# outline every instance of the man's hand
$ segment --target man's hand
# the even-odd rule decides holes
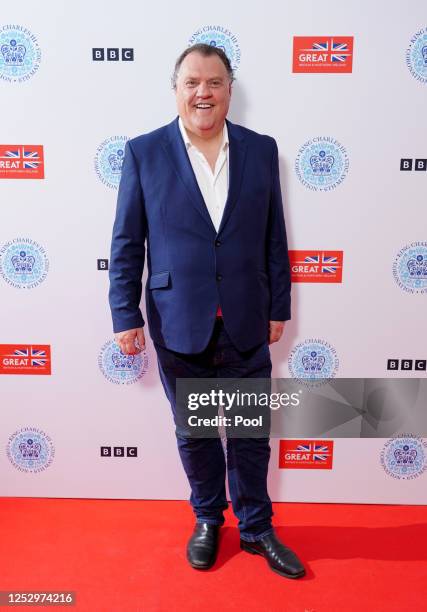
[[[116,333],[115,336],[115,340],[123,354],[130,355],[139,354],[143,350],[145,350],[145,339],[144,332],[142,327],[137,328]]]
[[[269,324],[269,344],[271,344],[278,341],[281,337],[285,326],[285,322],[283,321],[270,321]]]

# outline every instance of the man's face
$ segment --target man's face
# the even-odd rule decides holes
[[[231,83],[226,68],[220,58],[215,55],[205,57],[197,52],[193,52],[186,56],[182,63],[177,77],[176,88],[176,96],[178,112],[183,121],[185,127],[198,136],[207,138],[212,136],[222,129],[224,120],[228,112],[231,95]]]

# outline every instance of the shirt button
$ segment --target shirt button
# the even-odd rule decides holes
[[[216,281],[221,281],[223,277],[221,276],[223,275],[218,274],[216,278],[218,280]]]

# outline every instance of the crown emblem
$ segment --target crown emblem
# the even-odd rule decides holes
[[[226,53],[225,47],[223,45],[219,45],[216,40],[212,39],[213,40],[209,41],[209,45],[220,49],[225,53]]]
[[[120,371],[125,371],[131,369],[134,363],[135,355],[126,355],[121,352],[114,352],[111,357],[115,370]]]
[[[312,351],[309,355],[305,355],[302,359],[302,363],[306,372],[312,372],[321,371],[326,361],[324,356],[318,355],[316,351]]]
[[[410,259],[407,263],[408,270],[411,277],[418,277],[427,278],[427,259],[424,259],[423,255],[417,255],[416,258]]]
[[[423,47],[422,47],[421,51],[423,59],[423,62],[426,67],[427,65],[427,45]]]
[[[12,263],[14,267],[16,273],[23,274],[32,273],[35,262],[35,258],[31,255],[27,255],[25,251],[20,251],[19,255],[20,256],[16,255],[12,257]]]
[[[23,459],[30,460],[39,458],[41,450],[41,443],[35,443],[30,437],[26,442],[22,442],[19,446],[19,450]]]
[[[108,156],[108,160],[111,170],[113,174],[119,174],[121,173],[124,157],[124,152],[122,149],[118,149],[116,153],[112,153]]]
[[[24,58],[26,53],[26,47],[22,44],[18,44],[16,40],[12,39],[9,44],[5,44],[1,46],[1,52],[3,56],[5,63],[9,66],[22,66],[24,62]]]
[[[326,155],[325,151],[321,150],[318,155],[313,155],[310,159],[310,163],[313,173],[317,175],[327,174],[330,173],[332,167],[335,161],[333,155]]]
[[[409,445],[405,445],[401,448],[399,448],[394,451],[394,456],[398,465],[412,465],[416,459],[417,453],[416,449],[409,449]]]

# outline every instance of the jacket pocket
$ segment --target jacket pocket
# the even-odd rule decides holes
[[[149,289],[154,289],[168,287],[170,278],[170,271],[166,271],[160,273],[152,274],[149,279],[148,284]]]

